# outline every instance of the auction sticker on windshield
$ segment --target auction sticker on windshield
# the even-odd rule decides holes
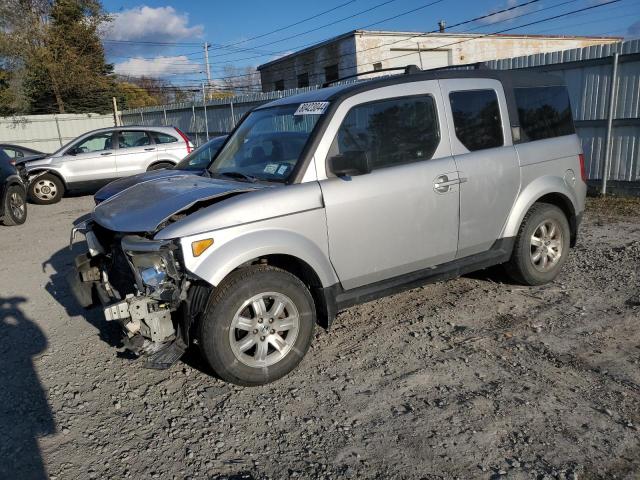
[[[323,114],[326,110],[330,102],[306,102],[308,103],[303,103],[299,106],[294,115],[318,115]]]

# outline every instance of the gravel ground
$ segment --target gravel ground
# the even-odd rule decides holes
[[[0,229],[2,249],[0,269],[0,478],[246,478],[388,478],[640,479],[640,204],[591,201],[579,242],[557,282],[533,289],[511,284],[498,272],[484,272],[445,283],[433,284],[342,312],[330,333],[318,329],[312,349],[297,370],[276,384],[254,388],[237,388],[210,377],[194,354],[167,371],[146,370],[114,348],[120,335],[96,311],[84,312],[75,306],[63,279],[75,253],[66,249],[71,221],[91,209],[91,197],[76,197],[49,207],[30,205],[27,225]]]

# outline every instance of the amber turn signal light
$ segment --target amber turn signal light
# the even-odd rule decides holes
[[[204,239],[192,242],[192,252],[194,257],[198,257],[208,249],[215,241],[211,238],[207,238],[209,239]]]

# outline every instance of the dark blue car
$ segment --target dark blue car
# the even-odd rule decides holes
[[[95,203],[98,204],[121,192],[126,189],[138,184],[156,179],[182,175],[202,175],[210,165],[228,136],[221,136],[210,140],[199,147],[192,152],[172,168],[167,169],[155,170],[119,179],[108,184],[99,190],[94,196]]]

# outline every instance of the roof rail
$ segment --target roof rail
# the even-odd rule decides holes
[[[322,88],[325,88],[332,84],[349,79],[354,78],[364,75],[375,73],[390,71],[394,71],[403,70],[405,74],[411,74],[416,73],[422,70],[416,65],[407,65],[402,67],[393,67],[380,69],[357,73],[352,75],[347,76],[334,80],[325,82],[322,84]]]

